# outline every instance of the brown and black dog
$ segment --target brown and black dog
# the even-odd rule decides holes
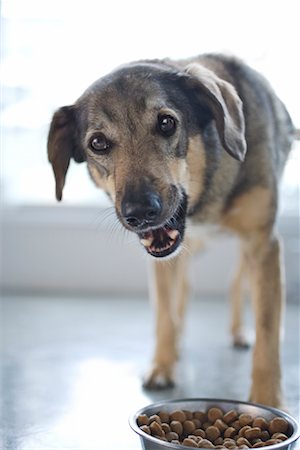
[[[151,388],[170,386],[173,382],[178,343],[186,296],[186,269],[189,252],[181,248],[189,246],[189,230],[191,225],[215,224],[238,235],[241,243],[241,264],[232,288],[233,300],[232,332],[235,344],[241,344],[243,339],[240,313],[241,281],[246,276],[249,282],[256,316],[256,340],[253,352],[252,386],[250,396],[252,401],[277,406],[281,405],[280,334],[284,294],[279,241],[274,230],[278,200],[278,183],[294,137],[294,129],[287,111],[265,79],[238,59],[226,56],[209,54],[185,60],[173,61],[168,59],[136,62],[123,66],[97,81],[83,93],[74,105],[62,107],[54,115],[48,137],[48,155],[53,167],[56,183],[56,198],[61,200],[66,175],[71,157],[77,162],[87,162],[89,172],[96,185],[105,190],[114,203],[117,216],[126,229],[136,233],[146,251],[153,256],[154,289],[157,315],[155,352],[151,368],[145,380],[145,385]],[[170,256],[174,257],[171,263],[161,261]]]

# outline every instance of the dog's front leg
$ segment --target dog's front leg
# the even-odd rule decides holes
[[[247,267],[245,262],[243,253],[242,252],[239,266],[232,283],[230,292],[231,302],[231,332],[233,341],[233,345],[238,348],[248,348],[249,346],[247,338],[245,332],[243,324],[243,308],[245,289],[244,283],[247,273]]]
[[[187,296],[187,284],[186,277],[188,253],[184,251],[171,260],[163,261],[153,261],[152,266],[152,275],[150,285],[150,290],[154,300],[156,320],[156,340],[153,360],[149,371],[144,380],[144,387],[152,389],[158,389],[170,387],[174,385],[174,376],[175,366],[178,355],[178,349],[179,339],[181,332]]]
[[[278,239],[272,235],[261,232],[252,236],[246,241],[245,252],[248,265],[252,291],[256,322],[256,341],[253,353],[252,387],[250,397],[252,401],[278,407],[282,406],[281,380],[280,357],[280,342],[281,320],[284,296],[282,286],[282,270],[280,258],[280,247]]]

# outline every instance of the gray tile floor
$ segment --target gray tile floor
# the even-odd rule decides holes
[[[251,359],[251,350],[234,350],[230,345],[228,330],[229,317],[226,301],[214,300],[193,300],[189,305],[181,361],[178,370],[180,381],[174,390],[150,393],[141,389],[141,377],[151,356],[152,344],[153,314],[146,299],[97,299],[27,298],[5,298],[2,302],[2,344],[3,358],[1,396],[2,450],[65,450],[140,449],[139,439],[128,427],[128,416],[139,408],[160,399],[186,397],[216,397],[246,400],[250,382],[249,375]],[[286,330],[283,348],[284,380],[286,398],[290,413],[299,418],[299,353],[299,306],[291,303],[286,310]],[[247,309],[247,323],[251,326],[250,313]]]

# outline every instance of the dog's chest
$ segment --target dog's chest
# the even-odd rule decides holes
[[[188,240],[191,246],[193,251],[197,251],[207,242],[211,240],[224,231],[224,230],[220,225],[216,224],[197,224],[193,223],[189,220],[187,223],[187,227],[186,234]]]

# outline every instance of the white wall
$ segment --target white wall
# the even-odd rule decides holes
[[[41,0],[2,0],[1,5],[1,81],[2,85],[1,112],[2,136],[1,181],[2,197],[11,204],[52,203],[53,194],[51,188],[52,174],[47,161],[46,144],[50,120],[54,110],[63,105],[73,103],[92,82],[123,63],[133,60],[164,57],[183,58],[206,52],[224,52],[237,55],[265,75],[287,107],[296,125],[300,127],[299,79],[300,75],[299,42],[299,26],[300,4],[299,0],[247,0],[205,0],[181,0],[144,2],[139,0]],[[85,202],[97,196],[93,187],[88,185],[84,172],[79,168],[70,170],[65,197],[77,204],[81,201]],[[297,180],[291,178],[296,185]]]

